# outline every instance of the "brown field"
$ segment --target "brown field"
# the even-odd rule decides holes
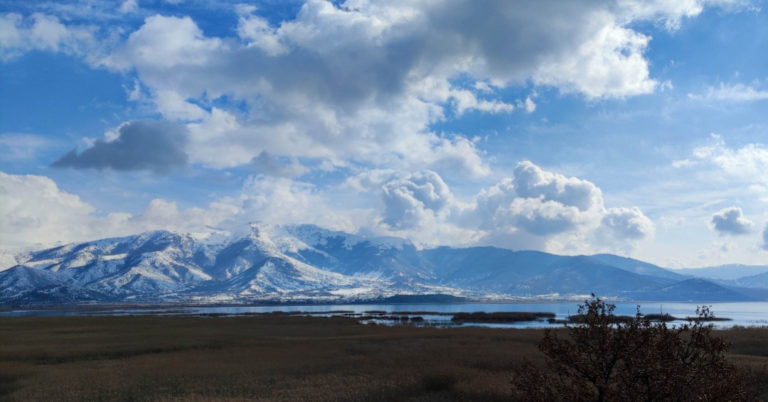
[[[414,401],[469,400],[508,400],[510,396],[510,372],[524,358],[541,362],[542,356],[535,347],[542,336],[542,330],[515,330],[472,328],[421,328],[360,325],[350,318],[266,316],[204,318],[142,316],[128,317],[64,317],[0,318],[0,400],[274,400],[299,401],[409,400]],[[733,362],[751,373],[751,381],[762,388],[764,399],[768,400],[768,329],[735,329],[719,332],[732,343],[729,356]]]

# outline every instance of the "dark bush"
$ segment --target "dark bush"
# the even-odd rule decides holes
[[[457,323],[463,323],[467,322],[476,323],[499,323],[516,322],[533,321],[545,319],[553,319],[556,315],[553,313],[541,312],[499,312],[487,313],[483,312],[465,313],[454,313],[451,321]]]
[[[613,312],[615,307],[594,296],[579,307],[580,321],[574,325],[567,325],[564,331],[547,330],[538,348],[546,357],[545,368],[527,361],[513,373],[513,391],[517,399],[531,401],[740,401],[756,399],[749,393],[742,377],[735,367],[726,360],[727,343],[713,333],[711,324],[704,324],[714,317],[707,307],[697,308],[697,317],[688,323],[671,327],[663,321],[653,321],[638,312],[634,318],[617,320]]]

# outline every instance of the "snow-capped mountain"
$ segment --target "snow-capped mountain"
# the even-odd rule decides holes
[[[276,300],[320,300],[325,301],[381,298],[398,294],[433,294],[438,293],[476,297],[500,297],[587,294],[591,292],[629,299],[693,300],[712,295],[718,300],[748,300],[756,297],[707,281],[685,281],[689,278],[640,261],[610,255],[582,256],[559,256],[535,251],[517,251],[488,247],[419,249],[406,240],[386,237],[369,237],[328,230],[311,225],[284,226],[252,224],[248,232],[240,236],[200,234],[182,234],[160,231],[69,245],[28,253],[20,264],[0,273],[0,302],[11,304],[78,302],[140,302],[186,301],[190,302]]]

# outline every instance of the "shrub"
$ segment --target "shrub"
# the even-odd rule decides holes
[[[668,327],[665,321],[653,321],[639,312],[630,320],[617,320],[614,314],[615,307],[594,296],[579,307],[579,322],[574,325],[566,325],[564,338],[561,331],[547,330],[538,347],[546,358],[546,366],[542,368],[527,361],[513,373],[513,392],[519,400],[536,401],[736,401],[753,399],[737,369],[726,360],[727,342],[712,333],[712,324],[704,324],[714,316],[707,306],[698,308],[696,317],[689,323]]]

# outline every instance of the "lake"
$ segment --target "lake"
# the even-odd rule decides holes
[[[71,309],[61,308],[47,310],[39,309],[15,310],[0,312],[0,316],[74,316],[97,315],[199,315],[203,316],[238,315],[248,315],[281,312],[288,314],[301,314],[324,316],[343,315],[353,317],[367,317],[363,322],[368,323],[393,324],[392,320],[378,319],[374,315],[390,315],[421,316],[425,321],[418,325],[431,325],[446,326],[451,325],[451,313],[492,312],[547,312],[554,313],[557,319],[566,319],[569,315],[578,313],[578,303],[453,303],[451,304],[335,304],[313,305],[264,305],[242,306],[161,306],[111,309],[97,308],[91,310],[86,306],[76,306]],[[719,321],[712,323],[717,327],[725,328],[735,326],[768,326],[768,302],[707,303],[716,317],[729,318],[731,321]],[[646,302],[640,304],[640,310],[645,314],[665,313],[680,318],[695,316],[697,303],[678,303]],[[482,323],[484,324],[465,323],[461,326],[480,326],[504,328],[523,328],[560,326],[562,324],[549,324],[546,320],[497,324]],[[638,303],[616,303],[615,315],[635,315]],[[433,312],[438,314],[427,314],[422,312]]]

